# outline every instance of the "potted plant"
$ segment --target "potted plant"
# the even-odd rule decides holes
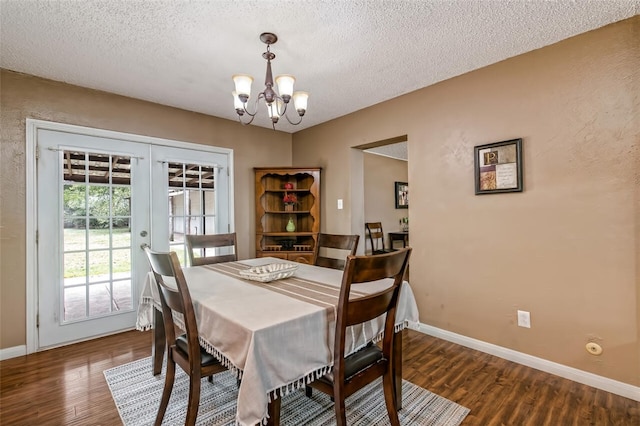
[[[283,199],[283,201],[285,205],[285,211],[293,211],[294,209],[294,205],[298,202],[296,194],[292,193],[289,193],[285,192]]]

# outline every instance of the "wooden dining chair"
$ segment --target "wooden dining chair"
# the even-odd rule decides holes
[[[337,318],[333,354],[333,371],[307,385],[333,397],[337,426],[346,426],[345,399],[380,376],[383,376],[383,391],[389,418],[393,426],[399,426],[395,396],[396,392],[394,380],[394,334],[396,309],[403,277],[411,252],[412,248],[405,248],[389,253],[367,256],[348,256],[343,274],[337,311]],[[345,343],[349,327],[375,319],[386,313],[383,338],[381,348],[375,343],[345,357]],[[393,278],[393,284],[387,288],[366,296],[350,299],[351,287],[364,283],[380,280],[386,278]]]
[[[189,260],[191,266],[195,266],[233,261],[237,260],[237,244],[236,233],[228,233],[226,234],[194,235],[187,235],[185,236]],[[224,248],[225,247],[233,248],[233,254],[214,255],[216,249]]]
[[[371,254],[379,254],[391,252],[394,250],[392,249],[386,249],[384,242],[384,234],[381,222],[366,222],[365,226],[367,233],[371,246],[372,252]]]
[[[359,235],[342,235],[319,233],[318,240],[314,252],[314,265],[319,266],[342,270],[344,269],[346,257],[348,255],[355,255],[359,240]],[[331,254],[338,256],[344,252],[344,257],[329,257],[326,255]]]
[[[165,253],[155,252],[144,246],[159,292],[167,345],[166,377],[160,404],[155,421],[156,426],[161,425],[171,396],[175,378],[175,365],[178,364],[188,375],[190,381],[188,403],[185,425],[194,425],[197,417],[200,398],[201,377],[208,377],[211,382],[213,374],[227,370],[214,356],[208,353],[200,346],[198,338],[198,329],[192,301],[179,260],[175,252]],[[177,336],[174,324],[174,312],[182,315],[186,333]],[[176,285],[167,285],[165,277],[170,277]]]

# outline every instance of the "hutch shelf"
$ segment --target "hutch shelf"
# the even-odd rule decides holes
[[[320,227],[320,178],[321,168],[308,168],[280,167],[278,168],[255,168],[256,243],[256,257],[275,257],[305,263],[313,263],[313,253],[317,240]],[[295,201],[287,206],[286,200]]]

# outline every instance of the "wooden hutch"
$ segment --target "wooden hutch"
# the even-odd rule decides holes
[[[315,247],[320,229],[320,180],[321,168],[308,168],[286,167],[272,168],[260,167],[255,169],[256,241],[256,257],[275,257],[305,263],[313,263],[313,251]],[[287,206],[285,202],[285,195],[289,200],[295,198],[295,202]]]

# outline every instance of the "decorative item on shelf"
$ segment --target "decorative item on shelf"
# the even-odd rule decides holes
[[[294,184],[292,182],[288,182],[283,185],[285,190],[293,190],[294,188]]]
[[[298,202],[296,194],[292,193],[287,193],[286,190],[283,199],[283,201],[285,205],[285,211],[293,211],[294,209],[294,205]]]
[[[399,220],[401,230],[404,232],[408,232],[409,228],[409,226],[408,217],[404,217]]]
[[[295,77],[288,75],[280,75],[275,78],[279,94],[275,90],[271,67],[271,61],[275,58],[275,54],[270,51],[270,46],[278,41],[276,34],[265,32],[260,35],[260,40],[267,45],[267,51],[262,54],[263,58],[267,60],[267,65],[264,90],[257,95],[252,113],[247,108],[247,104],[250,97],[253,77],[243,74],[237,74],[232,76],[236,88],[232,93],[234,100],[234,106],[240,123],[244,125],[250,125],[258,111],[258,103],[262,98],[266,104],[268,115],[271,121],[273,129],[281,116],[285,117],[290,124],[295,125],[300,124],[307,108],[308,93],[299,91],[293,92]],[[286,113],[288,104],[292,99],[299,118],[297,121],[292,121]],[[251,118],[245,123],[241,118],[246,114]]]
[[[280,238],[278,242],[278,243],[282,245],[283,250],[288,251],[289,251],[293,250],[293,246],[296,242],[296,238],[294,237],[287,237],[285,238]]]
[[[296,228],[293,218],[290,218],[286,226],[286,231],[289,232],[295,232]]]

